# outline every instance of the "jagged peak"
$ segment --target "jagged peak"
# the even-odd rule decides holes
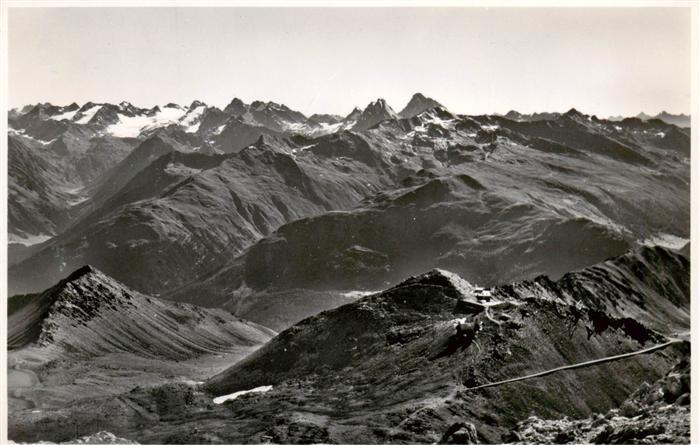
[[[574,108],[569,109],[564,115],[567,116],[571,117],[574,116],[584,116],[584,114]]]
[[[437,108],[437,107],[444,108],[440,103],[433,99],[425,96],[420,92],[414,94],[410,100],[404,108],[399,114],[402,118],[410,118],[419,114],[428,109]]]
[[[64,281],[67,282],[76,280],[87,274],[93,273],[100,272],[99,270],[94,267],[90,265],[84,265],[74,271],[65,278]]]
[[[457,117],[442,106],[437,106],[435,107],[428,108],[413,117],[417,117],[420,119],[421,117],[432,118],[436,117],[442,119],[453,119]]]
[[[366,108],[373,107],[390,108],[388,104],[385,99],[381,98],[379,98],[369,104]]]
[[[376,114],[381,113],[393,117],[397,117],[397,114],[383,98],[379,98],[374,101],[369,103],[362,113],[363,115],[370,114]]]
[[[362,111],[359,107],[354,107],[354,109],[343,119],[347,121],[351,120],[354,120],[361,115]]]
[[[95,280],[103,282],[114,281],[92,265],[85,265],[72,272],[65,278],[61,280],[54,286],[44,291],[43,295],[53,295],[52,299],[60,295],[67,285],[81,281],[82,281],[87,277],[93,278]]]
[[[80,108],[79,112],[82,112],[90,109],[99,104],[89,101],[88,101]]]
[[[198,107],[205,106],[207,105],[203,102],[198,100],[195,100],[190,104],[189,109],[191,110]]]
[[[236,97],[234,97],[229,104],[229,105],[234,104],[239,105],[237,104],[244,105],[245,105],[245,101],[244,103],[240,98]]]

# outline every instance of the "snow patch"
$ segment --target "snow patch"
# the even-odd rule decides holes
[[[12,233],[10,233],[8,243],[11,244],[21,244],[27,247],[33,245],[42,243],[52,238],[52,236],[44,234],[32,235],[25,235],[23,236]]]
[[[499,125],[481,125],[481,128],[486,131],[488,132],[492,132],[495,131],[500,128]]]
[[[669,234],[659,233],[651,237],[641,241],[640,244],[650,247],[657,246],[665,247],[671,249],[680,249],[686,245],[691,239],[684,238]]]
[[[217,404],[221,404],[225,402],[230,400],[234,400],[243,395],[251,393],[264,393],[269,391],[273,389],[272,385],[267,386],[262,386],[258,387],[248,390],[239,391],[226,395],[214,398],[213,403]]]
[[[106,128],[106,132],[116,137],[138,137],[142,131],[167,125],[174,123],[178,123],[185,115],[186,111],[182,109],[173,107],[163,107],[159,112],[152,116],[143,115],[127,116],[118,113],[119,118],[118,122]]]
[[[226,124],[224,123],[218,127],[212,132],[214,135],[218,135],[222,133],[222,132],[226,126]]]
[[[82,113],[82,117],[79,119],[75,121],[75,123],[80,124],[87,124],[94,116],[99,110],[102,106],[102,105],[97,104],[99,105],[95,105]]]
[[[180,124],[185,128],[185,132],[189,133],[193,133],[197,132],[200,126],[201,122],[201,118],[207,106],[199,106],[189,111],[188,111],[186,115],[181,118]]]
[[[354,300],[359,299],[363,297],[377,293],[377,291],[365,291],[356,290],[352,291],[340,292],[340,295],[345,298],[353,299]]]
[[[74,110],[65,112],[57,115],[51,116],[50,119],[58,121],[65,120],[72,120],[77,112],[78,112],[78,109]]]

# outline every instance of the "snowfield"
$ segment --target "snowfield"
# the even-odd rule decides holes
[[[143,130],[167,125],[174,123],[178,123],[186,114],[186,110],[181,108],[171,107],[163,107],[158,113],[153,116],[139,115],[131,117],[119,114],[119,122],[115,124],[111,125],[106,128],[106,132],[116,137],[138,137]]]
[[[99,110],[102,106],[102,105],[97,104],[99,105],[95,105],[87,110],[83,113],[82,112],[82,117],[76,121],[75,122],[75,123],[80,124],[87,124],[94,116]]]

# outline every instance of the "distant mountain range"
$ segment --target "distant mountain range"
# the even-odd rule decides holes
[[[570,108],[567,112],[470,116],[456,113],[423,94],[415,94],[398,113],[381,97],[345,115],[301,113],[280,103],[234,99],[222,110],[199,101],[142,108],[127,103],[39,104],[9,111],[9,121],[8,419],[11,440],[68,442],[82,436],[153,443],[389,443],[614,442],[689,441],[690,128],[669,114],[605,120]]]
[[[646,113],[642,112],[635,116],[637,118],[644,121],[647,121],[651,119],[657,119],[663,121],[667,123],[676,125],[682,127],[689,128],[691,125],[691,119],[690,115],[682,114],[673,114],[663,111],[654,116],[648,115]],[[620,121],[626,118],[624,116],[611,116],[608,120],[615,121]]]
[[[177,299],[208,304],[224,304],[223,296],[244,283],[254,289],[301,287],[323,291],[331,289],[373,289],[437,264],[490,283],[523,278],[534,273],[560,274],[622,252],[637,241],[663,232],[687,239],[689,135],[686,130],[659,120],[626,119],[616,123],[573,111],[525,117],[513,111],[505,116],[463,116],[449,112],[435,100],[417,93],[398,114],[381,98],[343,117],[330,115],[307,116],[275,102],[233,100],[223,111],[196,101],[185,107],[173,104],[143,110],[130,104],[38,105],[13,112],[10,121],[10,188],[11,292],[36,291],[60,279],[68,271],[90,263],[143,292],[166,293]],[[568,247],[559,241],[566,233],[585,239],[592,236],[599,240],[583,251],[563,254]],[[503,224],[523,225],[533,219],[542,227],[529,235],[515,231],[493,238]],[[654,201],[671,219],[644,212],[645,206],[618,206],[618,202]],[[497,266],[487,253],[493,249],[510,251],[511,264],[499,256]],[[310,234],[317,233],[318,251],[300,248]],[[400,232],[379,233],[402,219],[409,221]],[[548,262],[547,250],[559,250],[568,260]],[[468,229],[456,229],[464,218],[481,223]],[[302,261],[294,257],[303,251],[311,256]],[[227,283],[212,284],[223,273]],[[527,187],[528,195],[518,195],[517,188]],[[521,211],[507,213],[519,202]],[[441,217],[431,208],[439,203]]]

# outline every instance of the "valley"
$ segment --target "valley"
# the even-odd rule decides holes
[[[417,92],[398,113],[382,98],[345,115],[305,114],[274,102],[233,100],[221,109],[199,101],[140,108],[129,103],[39,104],[10,111],[8,353],[9,438],[16,442],[64,442],[84,437],[147,443],[454,443],[681,442],[689,440],[690,274],[690,130],[681,116],[602,118],[579,111],[466,115],[452,112],[433,99]]]

